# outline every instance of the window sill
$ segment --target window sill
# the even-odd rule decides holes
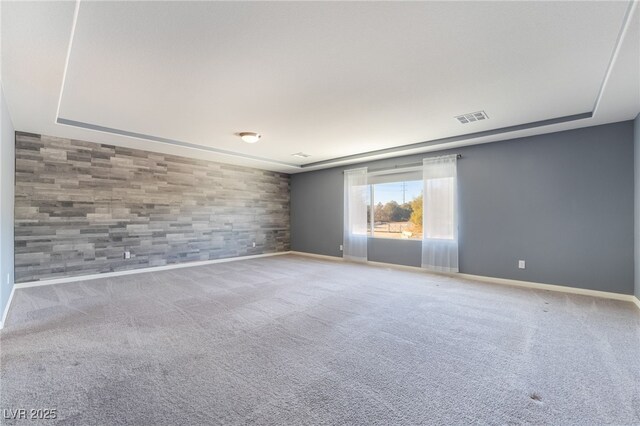
[[[368,239],[383,240],[407,241],[421,242],[423,241],[422,239],[412,238],[400,238],[390,237],[372,236],[368,235],[367,237]]]

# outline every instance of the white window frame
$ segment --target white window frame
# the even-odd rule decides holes
[[[377,171],[372,171],[367,174],[367,179],[370,190],[370,222],[368,238],[382,239],[387,240],[412,241],[421,242],[424,237],[424,232],[422,238],[392,238],[377,236],[375,236],[375,208],[374,185],[382,183],[383,182],[375,183],[370,183],[376,176],[401,175],[399,176],[406,175],[412,173],[420,173],[420,178],[416,174],[416,179],[403,179],[399,177],[397,181],[391,181],[388,183],[397,182],[422,181],[421,172],[422,174],[422,166],[409,166]]]

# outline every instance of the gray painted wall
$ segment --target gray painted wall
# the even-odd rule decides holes
[[[17,132],[16,137],[15,254],[16,282],[125,270],[177,263],[259,254],[289,250],[289,220],[290,180],[288,175],[255,169],[80,141]],[[124,250],[131,250],[132,259],[123,259]]]
[[[634,292],[634,234],[628,231],[634,227],[633,207],[634,177],[633,152],[633,121],[618,123],[467,147],[436,153],[409,156],[292,175],[291,216],[292,250],[341,257],[339,246],[342,242],[343,170],[363,166],[377,168],[418,162],[424,157],[458,152],[464,156],[458,163],[460,207],[460,272],[471,274],[553,284],[629,294]],[[402,240],[369,239],[370,260],[414,266],[420,266],[420,243]],[[517,269],[518,259],[527,260],[527,270]]]
[[[9,298],[14,281],[13,272],[14,253],[13,248],[13,229],[14,199],[15,133],[2,90],[0,85],[0,185],[0,322]]]
[[[635,253],[634,257],[635,261],[635,294],[640,300],[640,114],[634,119],[634,132],[635,184]]]

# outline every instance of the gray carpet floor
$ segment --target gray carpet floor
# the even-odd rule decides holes
[[[418,272],[284,255],[275,257],[17,290],[5,329],[0,333],[0,408],[57,409],[56,423],[79,425],[131,425],[282,424],[298,425],[487,424],[640,424],[640,311],[632,303],[482,283]],[[27,424],[4,419],[2,424]]]

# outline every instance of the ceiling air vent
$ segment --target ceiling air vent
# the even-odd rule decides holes
[[[292,156],[302,158],[306,158],[310,157],[310,155],[302,152],[300,152],[292,154]]]
[[[485,120],[489,118],[484,111],[477,111],[479,112],[470,113],[454,117],[461,123],[464,124],[477,121]]]

